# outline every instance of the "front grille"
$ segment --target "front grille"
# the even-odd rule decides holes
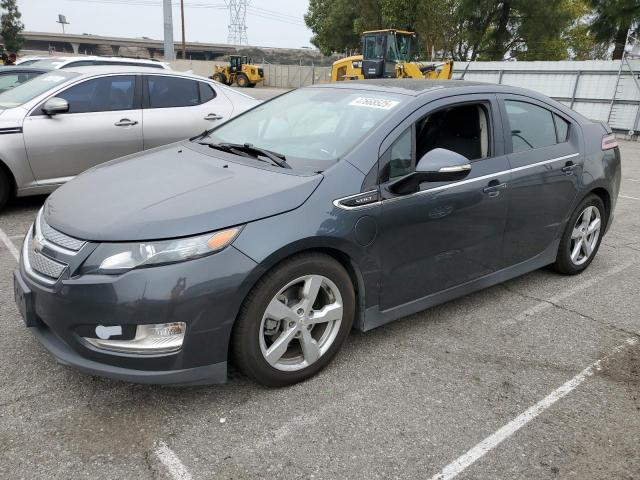
[[[26,239],[27,245],[26,251],[28,263],[27,267],[31,269],[36,273],[44,276],[52,280],[56,280],[61,276],[67,265],[52,259],[34,249],[32,234],[30,233]]]
[[[47,224],[42,213],[40,213],[38,217],[38,224],[40,232],[45,239],[50,242],[61,247],[77,252],[84,246],[86,242],[69,236],[55,229]]]

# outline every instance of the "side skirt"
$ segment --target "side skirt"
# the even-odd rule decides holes
[[[363,331],[367,331],[391,322],[395,320],[418,312],[434,306],[491,286],[504,282],[548,265],[555,262],[560,240],[555,240],[543,252],[533,258],[455,287],[450,288],[392,308],[380,312],[378,306],[369,307],[366,311],[364,320],[359,329]]]

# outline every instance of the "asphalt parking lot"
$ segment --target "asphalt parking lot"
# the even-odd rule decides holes
[[[580,276],[564,277],[544,269],[366,333],[353,332],[336,360],[317,377],[287,389],[265,389],[234,373],[226,385],[177,389],[129,384],[92,377],[57,364],[23,325],[13,301],[12,275],[22,238],[45,198],[41,197],[14,201],[0,215],[0,464],[0,478],[80,478],[237,479],[272,478],[357,479],[453,478],[474,479],[628,479],[640,477],[640,236],[640,143],[621,142],[623,157],[623,180],[615,221],[591,267]]]

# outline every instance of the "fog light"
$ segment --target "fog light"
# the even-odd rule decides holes
[[[186,329],[186,324],[182,322],[141,325],[137,325],[135,338],[128,340],[117,340],[83,337],[87,342],[97,348],[115,352],[137,354],[157,354],[170,353],[179,350],[182,346]]]

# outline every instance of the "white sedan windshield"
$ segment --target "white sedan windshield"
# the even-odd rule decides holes
[[[325,169],[346,153],[396,109],[406,96],[384,92],[335,88],[308,88],[294,91],[261,105],[215,129],[205,141],[214,143],[250,144],[256,147],[273,151],[284,155],[293,168]]]
[[[79,75],[78,73],[55,71],[38,76],[14,88],[0,94],[0,108],[12,108],[24,104],[37,96]]]

